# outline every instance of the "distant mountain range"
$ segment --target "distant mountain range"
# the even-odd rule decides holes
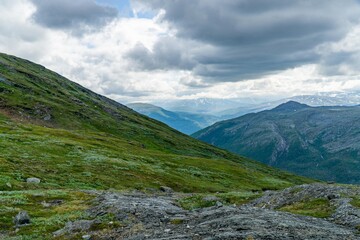
[[[140,113],[162,122],[177,130],[186,134],[191,134],[204,128],[211,125],[220,120],[220,118],[211,115],[201,114],[197,114],[185,112],[177,112],[169,111],[157,106],[151,104],[143,103],[133,103],[126,105],[130,108]]]
[[[239,107],[231,108],[216,113],[215,115],[220,117],[223,119],[229,119],[237,117],[244,115],[248,113],[258,112],[271,109],[283,103],[290,101],[294,101],[312,106],[352,106],[360,104],[360,92],[325,92],[323,93],[319,93],[315,95],[303,95],[295,96],[278,100],[255,104],[241,103]]]
[[[221,99],[205,98],[181,100],[174,100],[163,102],[157,102],[160,106],[155,104],[143,103],[131,103],[126,105],[138,112],[160,121],[186,134],[191,134],[211,125],[215,122],[239,117],[249,113],[255,113],[271,109],[283,103],[290,101],[294,101],[312,106],[352,106],[360,103],[360,92],[326,92],[313,95],[301,95],[268,102],[261,102],[260,99],[239,99]]]
[[[220,120],[225,120],[241,116],[250,113],[271,109],[283,103],[290,101],[294,101],[312,106],[351,106],[360,104],[360,92],[325,92],[312,95],[300,95],[287,98],[279,99],[248,98],[217,99],[213,98],[203,98],[193,99],[177,100],[157,101],[150,103],[152,104],[173,112],[183,112],[216,116]]]
[[[311,107],[291,100],[273,109],[249,114],[230,120],[219,122],[205,129],[193,134],[194,137],[214,145],[257,160],[272,166],[287,170],[301,175],[314,177],[325,180],[347,183],[360,183],[360,106]]]
[[[198,113],[212,115],[221,116],[221,112],[241,106],[251,107],[255,107],[263,102],[263,100],[257,99],[244,98],[228,99],[206,98],[200,98],[196,99],[182,99],[178,100],[156,101],[150,103],[163,108],[171,111],[182,112],[186,112],[200,114]]]

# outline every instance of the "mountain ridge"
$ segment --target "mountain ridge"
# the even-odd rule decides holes
[[[256,113],[247,114],[243,116],[225,121],[219,122],[192,135],[208,143],[257,160],[261,162],[305,176],[317,176],[319,179],[344,183],[360,183],[360,164],[358,156],[360,152],[360,147],[358,143],[360,139],[359,124],[360,106],[350,106],[310,107],[306,105],[296,104],[295,110],[292,102],[276,108]]]

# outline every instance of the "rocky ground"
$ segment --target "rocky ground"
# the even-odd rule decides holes
[[[69,223],[62,229],[55,232],[53,236],[69,238],[76,235],[84,239],[337,239],[359,239],[358,230],[360,223],[360,210],[350,204],[354,197],[360,196],[359,190],[351,187],[345,186],[318,184],[312,184],[289,188],[279,192],[268,191],[260,198],[241,206],[229,205],[224,205],[218,201],[215,206],[192,210],[185,210],[179,206],[176,200],[180,196],[176,194],[154,195],[148,195],[140,193],[125,194],[105,192],[98,195],[93,208],[89,209],[90,220],[83,220]],[[330,216],[324,219],[278,211],[282,207],[310,200],[311,199],[327,199],[332,209]],[[100,221],[101,217],[110,215],[114,218],[105,223]],[[102,224],[114,225],[113,227],[104,229]]]

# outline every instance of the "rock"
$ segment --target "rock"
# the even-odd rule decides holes
[[[50,114],[46,114],[43,118],[43,120],[48,121],[52,120],[51,119],[51,115]]]
[[[47,208],[60,205],[63,203],[63,200],[57,199],[49,201],[48,202],[44,201],[41,202],[42,206],[46,208]]]
[[[207,196],[202,199],[204,201],[208,202],[212,202],[215,201],[213,202],[220,201],[220,199],[218,197],[210,195],[211,196]]]
[[[95,220],[79,220],[77,221],[71,222],[67,222],[64,228],[57,231],[52,234],[55,236],[55,237],[66,234],[70,234],[78,232],[83,232],[88,230],[95,224],[99,222]]]
[[[340,195],[338,194],[329,194],[327,197],[328,200],[332,200],[335,199],[340,198]]]
[[[20,211],[14,218],[14,223],[16,226],[20,226],[30,224],[30,217],[27,212],[28,211]]]
[[[83,234],[82,239],[87,240],[91,240],[91,235],[84,235]]]
[[[165,186],[161,186],[160,189],[162,192],[169,193],[173,193],[174,192],[172,188]]]
[[[26,181],[28,183],[34,184],[38,184],[42,181],[38,178],[32,177],[31,178],[27,178]]]

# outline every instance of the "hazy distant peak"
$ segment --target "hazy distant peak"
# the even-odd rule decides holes
[[[281,104],[274,108],[273,110],[280,111],[286,111],[291,110],[289,111],[302,109],[306,108],[310,108],[310,106],[305,104],[300,103],[295,101],[288,101],[288,102]]]

